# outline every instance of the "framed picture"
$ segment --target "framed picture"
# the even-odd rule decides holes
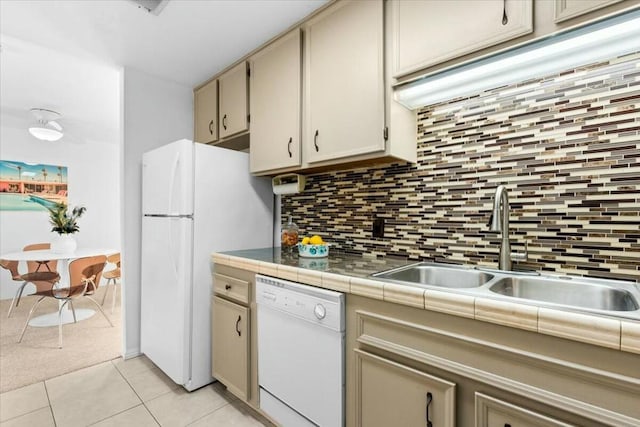
[[[67,167],[63,166],[0,160],[0,211],[43,211],[57,203],[62,202],[67,203],[68,187],[68,180]]]

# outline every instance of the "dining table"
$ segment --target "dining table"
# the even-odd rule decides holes
[[[24,251],[19,251],[1,254],[0,259],[11,261],[35,261],[44,262],[58,260],[58,272],[60,275],[60,281],[55,286],[60,288],[69,287],[69,264],[72,260],[85,257],[103,255],[107,256],[118,252],[117,250],[106,248],[78,248],[72,252],[60,253],[49,250],[51,249]],[[95,310],[83,308],[75,309],[75,320],[68,304],[62,311],[62,323],[66,324],[87,319],[95,314]],[[59,321],[58,317],[59,313],[57,311],[32,318],[29,322],[29,326],[44,327],[57,326]],[[63,301],[59,299],[59,305],[61,306]]]

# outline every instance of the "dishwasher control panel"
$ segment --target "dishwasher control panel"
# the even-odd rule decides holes
[[[284,280],[264,276],[256,275],[256,298],[257,304],[293,315],[304,320],[324,326],[337,331],[344,331],[345,318],[342,308],[344,301],[344,294]]]

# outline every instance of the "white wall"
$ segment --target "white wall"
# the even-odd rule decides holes
[[[74,235],[80,247],[103,247],[120,249],[120,147],[116,140],[113,144],[86,143],[80,144],[61,141],[53,142],[40,141],[31,136],[26,129],[0,126],[0,159],[27,162],[68,166],[68,180],[69,202],[71,206],[81,205],[86,207],[87,211],[79,220],[80,231]],[[19,251],[28,243],[50,242],[53,236],[46,211],[0,211],[0,253]],[[3,269],[0,272],[0,299],[8,298],[14,295],[19,283],[12,281],[8,271]]]
[[[133,69],[124,68],[124,121],[124,141],[123,154],[124,158],[123,207],[123,280],[127,282],[123,288],[125,311],[124,353],[127,358],[140,353],[140,270],[141,248],[140,236],[141,232],[141,161],[143,152],[182,138],[193,139],[193,105],[192,88],[167,81]]]

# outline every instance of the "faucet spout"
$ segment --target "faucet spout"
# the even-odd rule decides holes
[[[509,239],[509,206],[507,188],[500,184],[496,189],[494,196],[494,201],[492,214],[492,218],[490,222],[490,230],[494,232],[500,232],[502,236],[499,257],[499,269],[504,270],[511,270],[512,268],[511,251]]]
[[[490,231],[497,232],[503,232],[505,229],[508,235],[509,223],[509,217],[508,213],[509,205],[507,188],[500,184],[496,189],[494,199],[492,215],[490,225]]]

